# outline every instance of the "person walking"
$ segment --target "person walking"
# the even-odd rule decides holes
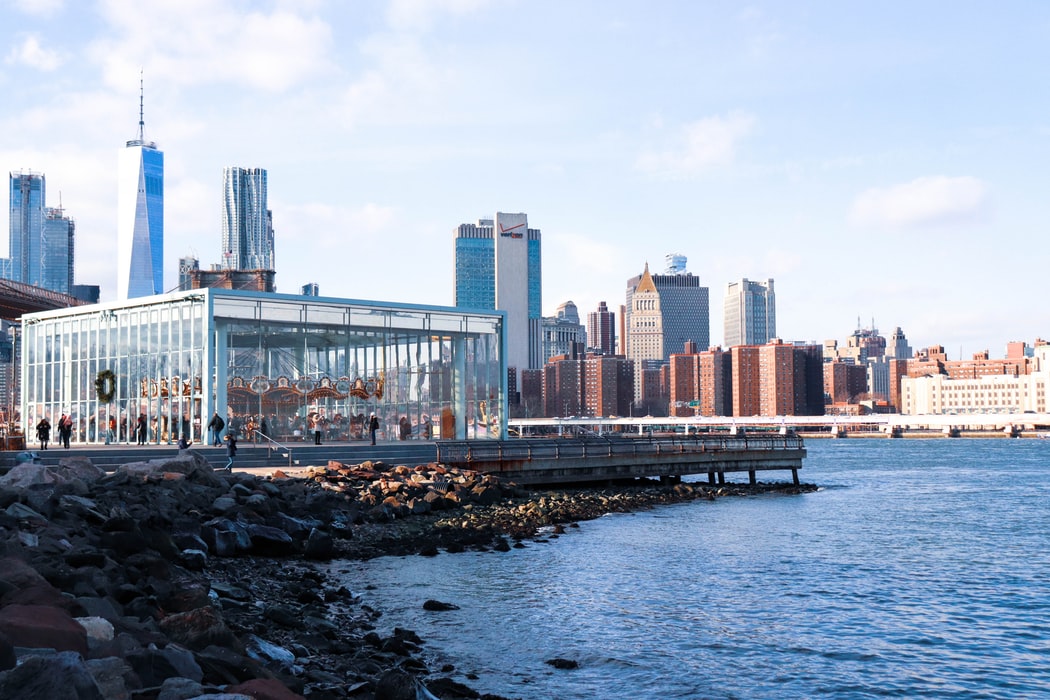
[[[368,426],[372,446],[376,445],[376,433],[379,427],[379,421],[375,413],[373,411],[370,415]]]
[[[38,439],[41,445],[41,450],[46,450],[50,438],[51,428],[52,427],[45,415],[38,423],[36,427]]]
[[[228,461],[225,467],[226,471],[232,471],[232,467],[237,450],[237,442],[235,437],[228,433],[225,437],[227,451]]]
[[[222,443],[222,431],[225,426],[225,422],[216,412],[212,417],[206,427],[212,432],[213,446],[220,446]]]

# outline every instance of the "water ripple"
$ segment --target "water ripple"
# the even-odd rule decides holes
[[[1045,507],[1050,491],[1045,445],[1033,440],[812,440],[803,476],[823,486],[818,492],[792,497],[725,499],[672,506],[633,514],[616,514],[584,523],[567,535],[502,554],[482,553],[382,559],[356,565],[338,564],[353,591],[374,585],[365,598],[384,613],[382,624],[412,628],[424,638],[433,664],[454,663],[463,681],[481,691],[522,698],[865,698],[894,697],[959,698],[1050,697],[1050,510]],[[448,600],[462,609],[430,616],[419,609],[426,597]],[[543,663],[554,656],[577,659],[580,669],[560,672]]]

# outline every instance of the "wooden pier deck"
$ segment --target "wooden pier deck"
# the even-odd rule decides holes
[[[751,484],[756,483],[758,471],[790,471],[795,484],[799,483],[798,473],[806,453],[802,439],[793,435],[766,435],[716,436],[698,435],[666,437],[625,437],[521,438],[503,441],[442,441],[437,444],[437,462],[498,475],[524,485],[575,483],[658,477],[666,481],[677,480],[686,475],[707,475],[710,484],[724,483],[726,472],[748,472]]]

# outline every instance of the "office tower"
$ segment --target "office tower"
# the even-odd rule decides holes
[[[45,214],[45,177],[38,173],[17,173],[11,172],[10,179],[10,279],[28,284],[39,286],[41,277],[40,263],[43,254],[42,239]]]
[[[627,358],[634,363],[635,387],[635,402],[641,402],[643,393],[644,370],[651,367],[653,362],[660,363],[665,357],[663,353],[664,341],[663,316],[661,310],[661,296],[654,283],[646,263],[642,274],[635,284],[628,283]]]
[[[72,294],[74,290],[74,269],[75,223],[65,215],[61,208],[46,208],[42,239],[42,255],[40,261],[41,272],[39,286],[66,294]]]
[[[319,296],[319,285],[316,283],[308,283],[301,286],[300,290],[300,294],[304,296]]]
[[[274,270],[274,245],[272,223],[272,214],[267,207],[267,170],[260,168],[225,167],[223,173],[222,252],[223,256],[221,265],[224,269],[239,270]]]
[[[907,340],[906,336],[900,327],[896,327],[890,338],[885,350],[885,354],[891,359],[906,360],[912,356],[912,349]]]
[[[500,310],[506,312],[507,366],[517,370],[542,367],[541,324],[541,231],[528,227],[526,214],[497,212],[494,219],[480,219],[477,224],[462,224],[455,229],[455,306],[483,310]]]
[[[178,290],[182,291],[197,288],[195,281],[199,276],[200,270],[199,260],[193,256],[186,256],[179,259],[179,273]]]
[[[775,302],[773,279],[768,279],[766,283],[752,282],[746,279],[727,284],[724,306],[724,346],[729,347],[740,345],[761,345],[776,337]]]
[[[615,314],[609,311],[605,301],[600,301],[597,311],[588,313],[587,332],[587,348],[589,352],[604,355],[617,355],[615,344]]]
[[[709,288],[700,286],[698,277],[684,271],[685,256],[675,255],[680,260],[682,272],[674,274],[651,275],[650,279],[659,297],[663,341],[660,357],[655,359],[668,360],[671,354],[680,352],[686,342],[694,342],[699,349],[706,349],[710,346]],[[627,282],[625,323],[629,334],[633,324],[630,316],[633,312],[632,297],[641,281],[642,276],[636,276]]]
[[[45,207],[46,184],[44,174],[30,173],[10,173],[10,258],[3,266],[3,276],[8,279],[70,295],[73,289],[75,223],[59,208]]]
[[[582,352],[585,340],[583,327],[579,322],[578,309],[572,301],[562,303],[558,306],[554,317],[543,317],[541,325],[541,340],[543,361],[547,362],[550,358],[564,355],[576,357],[582,357]]]
[[[126,299],[163,293],[164,289],[163,277],[164,215],[164,155],[152,141],[145,141],[144,134],[142,83],[140,78],[140,113],[138,138],[128,141],[118,157],[117,244],[117,299]]]

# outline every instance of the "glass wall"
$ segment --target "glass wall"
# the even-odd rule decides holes
[[[494,438],[505,434],[506,370],[501,352],[502,314],[466,313],[443,307],[374,304],[308,297],[208,289],[133,300],[124,305],[100,305],[29,315],[24,318],[23,423],[30,444],[35,440],[37,423],[46,416],[56,430],[61,414],[73,418],[75,442],[137,442],[142,428],[147,443],[174,443],[182,433],[195,442],[206,441],[209,416],[217,411],[243,440],[266,442],[262,434],[279,443],[313,439],[316,430],[325,442],[367,439],[366,418],[374,410],[381,423],[379,439]]]
[[[183,432],[196,441],[201,434],[202,386],[205,305],[203,295],[176,301],[140,303],[127,307],[78,307],[61,312],[26,316],[23,321],[22,412],[28,443],[35,443],[37,423],[46,416],[52,427],[52,439],[57,443],[60,417],[67,416],[72,420],[72,442],[137,442],[137,430],[144,425],[146,441],[173,443]]]

